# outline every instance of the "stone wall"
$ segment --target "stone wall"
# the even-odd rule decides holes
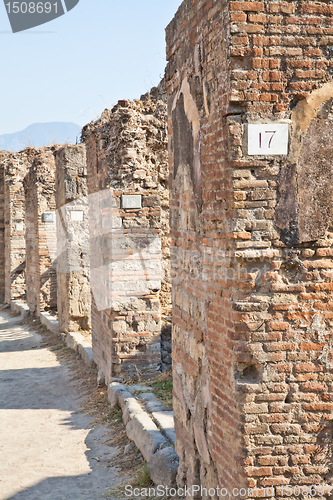
[[[160,343],[161,321],[161,304],[164,313],[169,314],[170,306],[168,199],[168,188],[166,118],[166,104],[161,100],[144,95],[141,101],[121,101],[111,110],[105,110],[99,120],[84,127],[82,136],[87,148],[88,187],[89,197],[92,301],[92,328],[94,359],[107,380],[120,373],[129,375],[154,373],[161,364]]]
[[[90,271],[89,232],[87,184],[86,152],[84,145],[64,146],[55,153],[56,165],[56,197],[57,219],[57,300],[58,320],[60,331],[68,333],[83,330],[91,330],[91,304]]]
[[[170,150],[172,253],[174,405],[176,436],[176,450],[180,457],[179,484],[226,488],[230,497],[242,497],[232,489],[245,487],[247,497],[289,497],[287,485],[303,487],[331,485],[332,479],[332,325],[333,255],[332,172],[333,97],[332,68],[332,6],[326,2],[268,1],[185,0],[167,29],[167,73]],[[248,124],[264,124],[261,132]],[[288,133],[286,138],[278,130],[277,123]],[[202,498],[216,498],[204,492]]]
[[[33,149],[34,155],[32,165],[23,182],[25,196],[26,244],[26,299],[31,312],[37,314],[45,310],[56,310],[57,302],[56,262],[57,244],[55,204],[55,162],[54,155],[55,147]]]

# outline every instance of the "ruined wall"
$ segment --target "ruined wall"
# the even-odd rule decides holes
[[[8,153],[4,151],[0,151],[0,303],[3,303],[5,300],[5,231],[4,208],[4,167],[3,162],[6,157]]]
[[[4,261],[5,283],[5,302],[9,303],[13,300],[18,299],[24,299],[26,291],[25,274],[26,259],[25,242],[25,211],[24,196],[23,179],[31,165],[34,157],[34,151],[30,149],[25,150],[17,153],[8,153],[2,163],[3,170],[4,194],[4,224],[5,228],[4,237],[5,252]]]
[[[26,244],[26,299],[31,312],[38,314],[45,310],[56,310],[57,302],[56,262],[57,248],[57,242],[55,208],[55,162],[54,155],[55,147],[46,147],[33,149],[34,155],[32,165],[23,182],[25,197],[25,210],[26,230],[25,234]]]
[[[58,322],[60,331],[68,333],[83,330],[91,330],[91,303],[90,270],[89,231],[86,154],[84,145],[64,146],[55,153],[56,165],[56,193],[57,227],[57,297]]]
[[[234,488],[259,488],[246,497],[289,497],[286,485],[306,487],[331,484],[332,396],[332,294],[333,286],[332,153],[331,149],[333,92],[331,50],[333,41],[332,6],[324,2],[193,1],[185,0],[167,29],[167,74],[170,145],[173,313],[174,403],[176,434],[176,450],[180,457],[179,484],[227,487],[230,497]],[[287,154],[282,154],[277,123],[287,126]],[[250,123],[269,125],[253,139]],[[253,145],[258,154],[249,153]]]
[[[94,358],[100,370],[108,380],[119,373],[133,375],[138,371],[144,374],[157,370],[161,362],[160,345],[161,319],[160,302],[166,315],[170,311],[169,245],[167,167],[166,106],[163,101],[146,96],[140,101],[120,101],[111,111],[105,110],[99,120],[88,125],[83,130],[83,139],[87,148],[88,187],[89,197],[92,304],[92,331]]]

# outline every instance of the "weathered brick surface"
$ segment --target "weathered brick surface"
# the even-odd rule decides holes
[[[145,97],[140,101],[120,101],[111,111],[105,110],[99,120],[83,128],[83,139],[87,148],[88,188],[89,198],[92,302],[92,332],[94,359],[107,380],[120,373],[126,374],[147,373],[157,370],[161,362],[160,342],[161,324],[161,304],[165,314],[170,312],[170,303],[168,197],[168,184],[166,117],[166,106],[163,100]],[[122,195],[141,195],[142,208],[122,208]],[[165,275],[161,284],[160,267],[164,267]]]
[[[333,85],[331,81],[332,6],[324,2],[189,1],[185,0],[167,29],[167,74],[170,146],[173,312],[174,402],[177,452],[180,458],[179,483],[236,488],[258,487],[257,497],[268,497],[263,488],[272,486],[274,495],[288,497],[282,485],[322,485],[331,482],[332,386],[332,253],[333,237],[332,184]],[[247,123],[273,122],[278,120],[290,124],[289,156],[247,156]]]
[[[64,146],[55,153],[56,165],[56,197],[57,219],[57,300],[58,322],[60,330],[65,333],[82,330],[91,330],[91,305],[90,272],[89,229],[86,154],[84,145]]]
[[[45,310],[57,310],[57,286],[55,265],[57,250],[55,206],[55,161],[54,156],[55,146],[33,149],[33,159],[31,167],[23,181],[25,200],[26,242],[26,295],[27,303],[31,311],[37,314]],[[49,222],[44,220],[44,213],[54,213],[53,221]]]

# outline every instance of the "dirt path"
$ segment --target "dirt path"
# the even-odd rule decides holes
[[[91,418],[84,415],[77,410],[84,401],[82,383],[67,364],[59,361],[59,356],[43,341],[43,337],[26,325],[22,325],[20,319],[0,310],[0,500],[98,500],[104,498],[107,491],[121,482],[126,482],[126,475],[110,464],[116,463],[115,457],[119,454],[120,448],[110,443],[110,428],[100,425],[93,428]]]

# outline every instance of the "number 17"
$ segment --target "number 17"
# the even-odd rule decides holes
[[[272,140],[276,132],[277,131],[265,131],[265,134],[272,134],[269,140],[268,144],[268,148],[272,148],[271,147]],[[260,132],[259,135],[259,148],[262,148],[262,132]]]

